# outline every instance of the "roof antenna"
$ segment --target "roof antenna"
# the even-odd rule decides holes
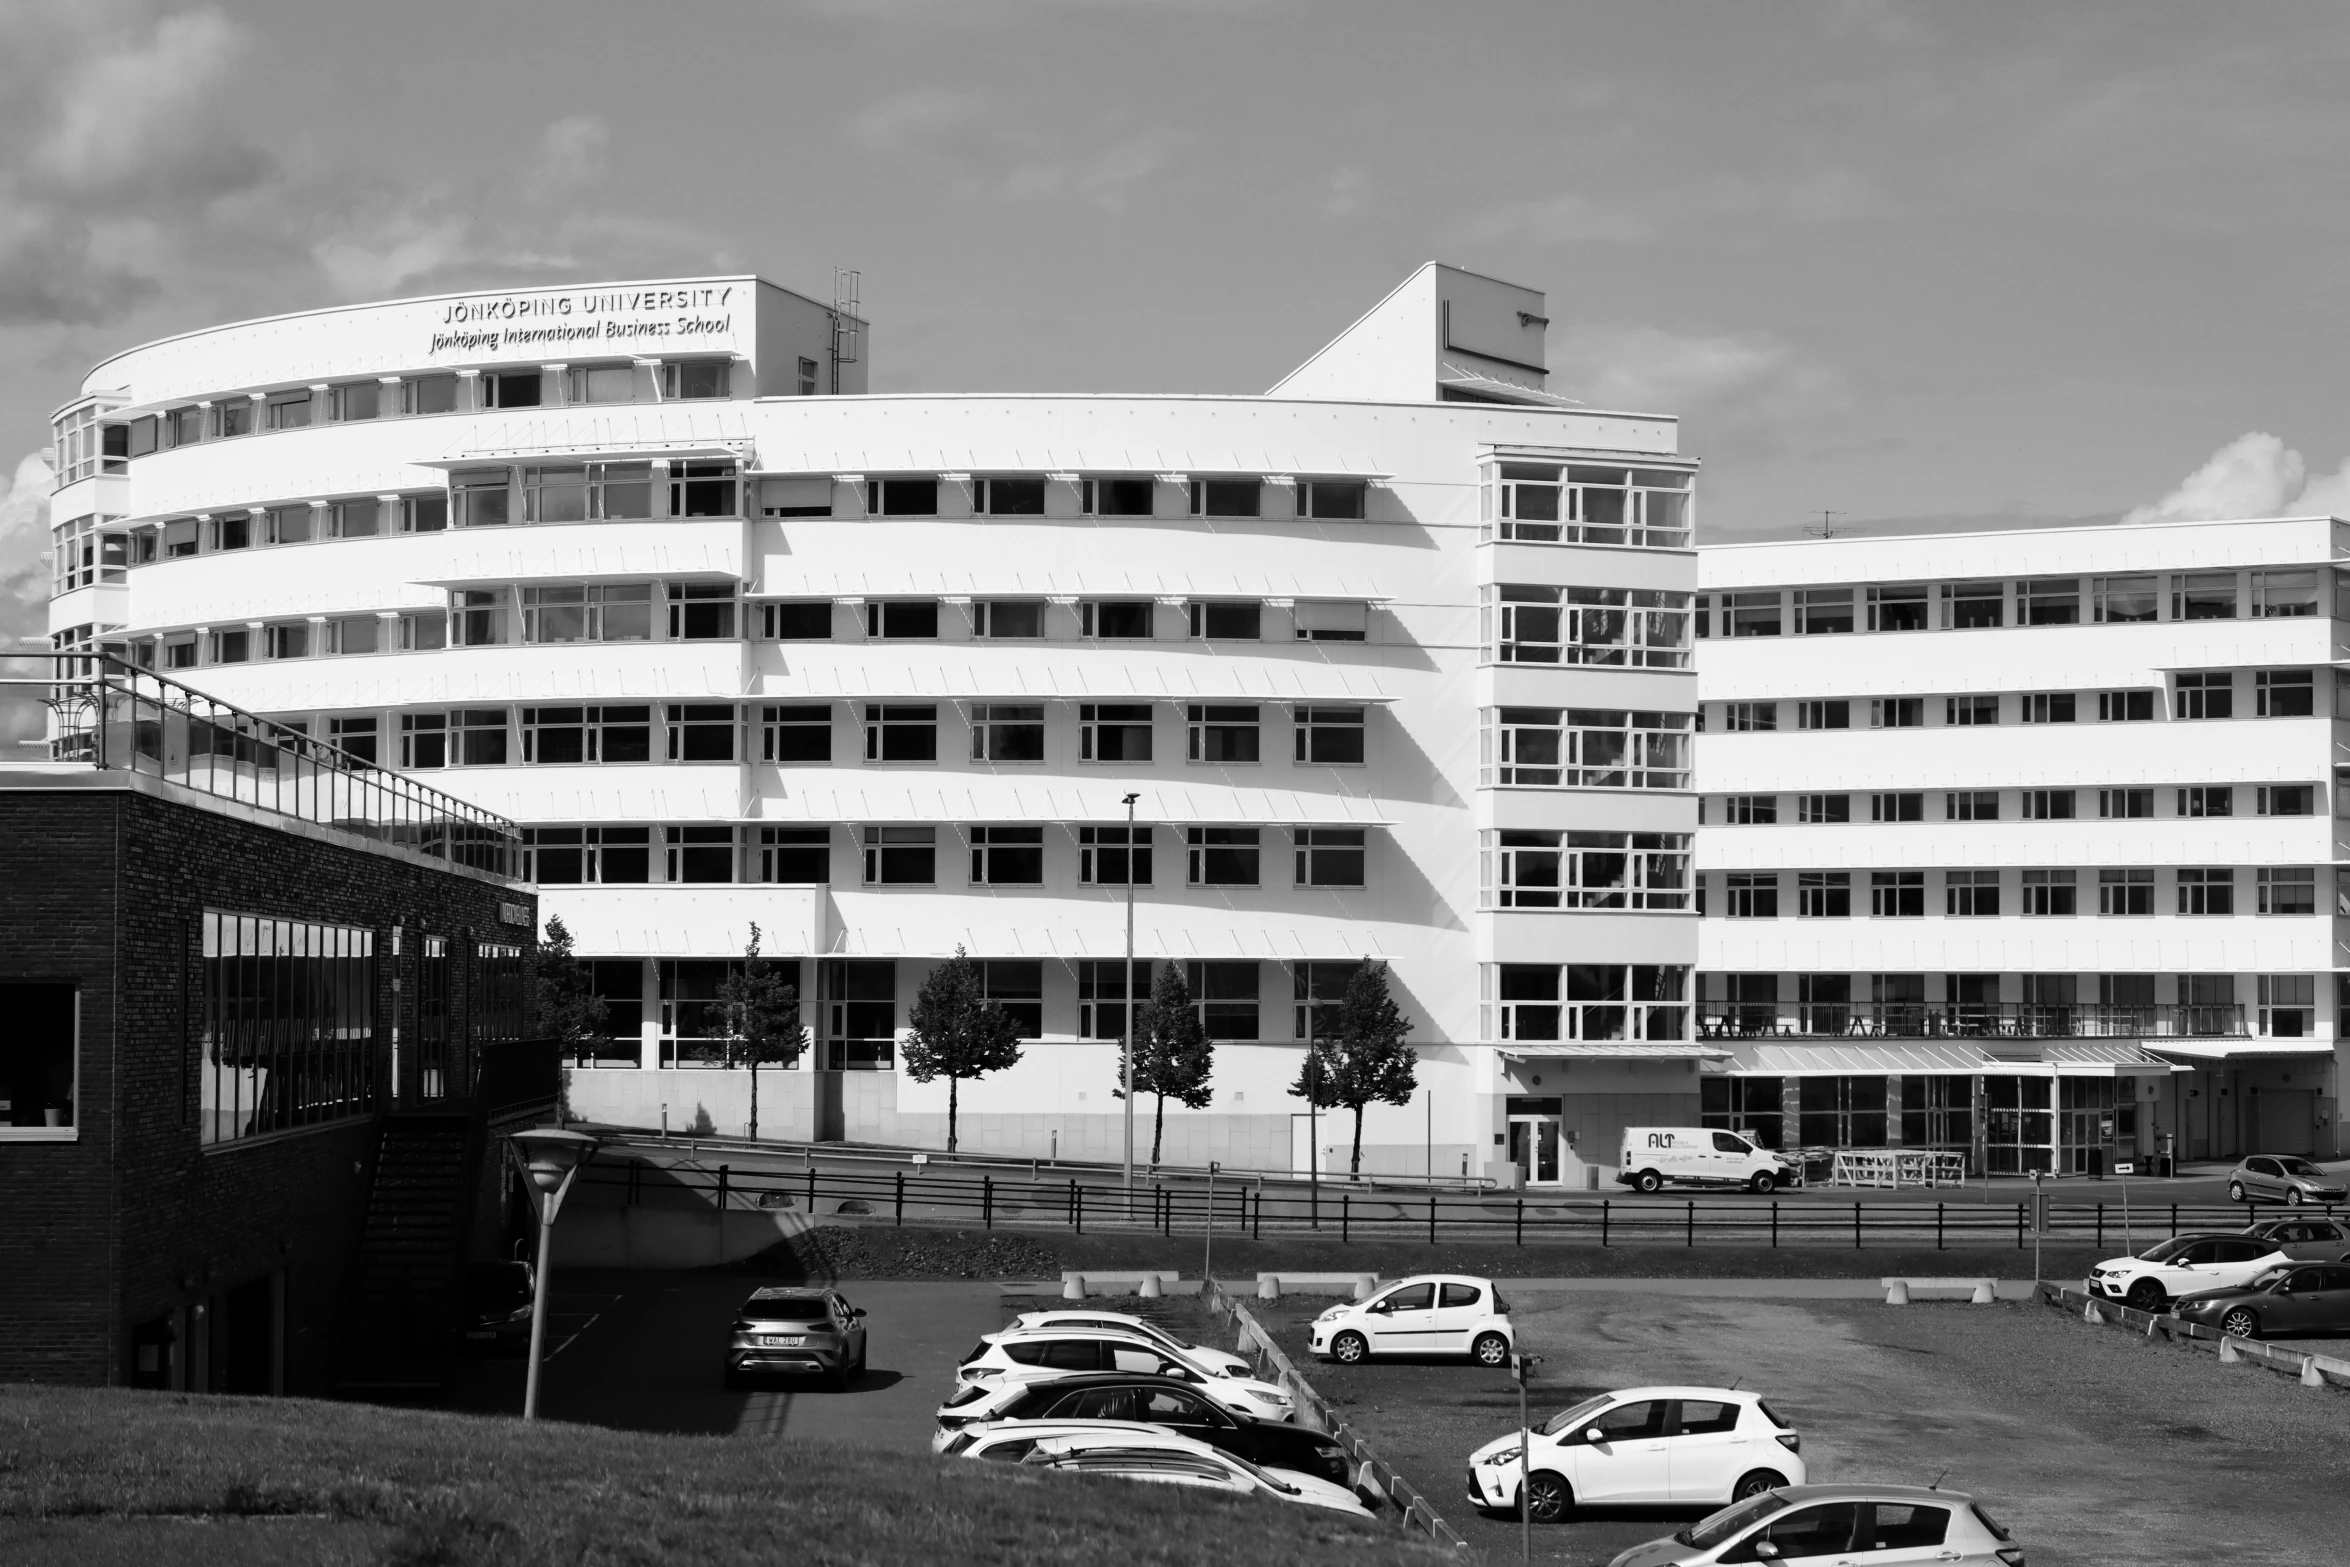
[[[1838,530],[1834,525],[1833,518],[1850,514],[1843,511],[1834,511],[1823,509],[1820,514],[1821,520],[1817,526],[1806,526],[1803,531],[1809,535],[1823,539],[1833,538],[1841,533],[1848,534],[1854,530],[1847,529]]]
[[[1743,1374],[1742,1374],[1730,1384],[1727,1390],[1734,1391],[1743,1383]]]
[[[1938,1490],[1940,1480],[1947,1477],[1949,1470],[1947,1467],[1936,1476],[1934,1481],[1930,1483],[1928,1490]]]

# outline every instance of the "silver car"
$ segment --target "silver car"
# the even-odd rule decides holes
[[[2296,1206],[2308,1203],[2332,1205],[2350,1201],[2350,1184],[2301,1157],[2285,1155],[2257,1155],[2245,1157],[2228,1177],[2228,1196],[2236,1203],[2280,1202]]]
[[[1782,1563],[1786,1567],[1815,1567],[1862,1562],[1932,1562],[1937,1567],[2025,1567],[2025,1552],[1981,1505],[1963,1493],[1921,1487],[1805,1485],[1772,1490],[1724,1508],[1676,1534],[1618,1553],[1609,1567],[1708,1567],[1717,1563]]]

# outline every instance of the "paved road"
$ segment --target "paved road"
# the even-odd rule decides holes
[[[701,1274],[574,1270],[556,1274],[540,1412],[547,1417],[637,1430],[745,1436],[818,1435],[912,1450],[926,1450],[936,1408],[952,1386],[954,1366],[980,1336],[1004,1322],[999,1290],[989,1284],[860,1282],[842,1286],[849,1299],[869,1312],[868,1372],[845,1393],[779,1387],[731,1392],[723,1384],[722,1355],[729,1323],[757,1280]],[[523,1367],[511,1361],[471,1365],[454,1399],[457,1407],[483,1412],[519,1412]]]

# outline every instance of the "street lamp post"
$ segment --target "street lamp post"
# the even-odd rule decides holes
[[[1522,1561],[1529,1567],[1533,1560],[1531,1545],[1532,1501],[1530,1490],[1530,1442],[1531,1432],[1528,1405],[1528,1385],[1533,1367],[1541,1363],[1543,1358],[1521,1354],[1516,1356],[1515,1367],[1521,1414],[1521,1441],[1519,1445],[1521,1538]]]
[[[598,1148],[596,1138],[562,1129],[542,1128],[513,1134],[508,1146],[530,1184],[533,1202],[540,1221],[531,1333],[523,1416],[526,1421],[536,1419],[550,1290],[552,1236],[559,1210],[579,1171]]]
[[[1135,867],[1134,842],[1135,809],[1140,793],[1131,791],[1122,798],[1127,812],[1125,847],[1126,917],[1123,1030],[1123,1079],[1124,1137],[1123,1180],[1127,1217],[1132,1219],[1134,1188],[1134,1069],[1135,1025],[1138,1008],[1134,979]]]

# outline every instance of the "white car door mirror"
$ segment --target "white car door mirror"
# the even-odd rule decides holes
[[[1756,1541],[1753,1547],[1753,1553],[1758,1560],[1777,1560],[1781,1554],[1779,1548],[1769,1540]]]
[[[1606,1436],[1598,1427],[1586,1428],[1584,1435],[1587,1442],[1596,1444],[1604,1442]]]

